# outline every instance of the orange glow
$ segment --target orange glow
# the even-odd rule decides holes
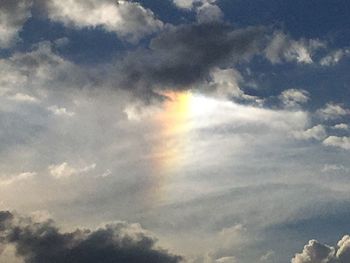
[[[155,188],[157,189],[152,189],[154,197],[159,201],[163,199],[162,193],[166,178],[172,172],[181,165],[182,152],[186,146],[187,134],[190,128],[191,106],[192,94],[189,92],[167,92],[163,94],[169,99],[163,103],[163,110],[155,116],[156,126],[159,127],[157,142],[153,149],[152,155],[154,166],[154,172],[156,177]]]

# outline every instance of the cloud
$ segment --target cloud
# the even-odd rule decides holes
[[[333,262],[335,263],[335,249],[332,247],[322,244],[315,240],[310,240],[308,244],[304,246],[302,253],[298,254],[295,255],[291,262],[294,263],[328,263]]]
[[[283,104],[287,107],[295,107],[305,103],[309,101],[309,94],[306,90],[300,89],[287,89],[282,92],[279,97]]]
[[[291,263],[346,263],[350,262],[350,238],[347,234],[338,242],[337,247],[332,247],[321,243],[316,240],[310,240],[308,244],[304,246],[303,251],[295,256],[291,261]]]
[[[224,15],[221,9],[216,5],[209,3],[204,3],[204,4],[197,8],[196,9],[197,17],[197,21],[200,23],[210,23],[215,22],[222,21]]]
[[[317,39],[306,39],[294,40],[290,38],[290,36],[278,31],[273,36],[270,43],[265,50],[265,54],[267,59],[274,63],[282,63],[283,61],[300,63],[307,64],[313,63],[313,58],[312,60],[313,53],[321,48],[324,48],[325,44]]]
[[[75,115],[75,113],[67,110],[67,109],[63,107],[59,107],[55,105],[56,106],[52,106],[48,107],[48,110],[54,114],[55,115],[60,116],[64,116],[71,117]]]
[[[294,130],[293,135],[296,139],[305,140],[312,139],[319,140],[323,140],[327,135],[325,128],[321,125],[317,125],[309,129],[302,131],[295,131]]]
[[[56,165],[50,165],[48,169],[49,169],[50,174],[54,177],[60,179],[58,178],[62,178],[71,177],[69,176],[80,174],[89,172],[95,169],[96,168],[96,164],[91,164],[91,165],[79,168],[75,168],[70,166],[67,162],[63,162],[63,163]]]
[[[15,95],[9,96],[8,95],[8,99],[19,102],[34,103],[38,103],[39,101],[38,99],[32,96],[22,93],[16,93]]]
[[[11,177],[0,178],[0,186],[7,186],[16,183],[29,179],[36,175],[36,173],[34,172],[25,172],[17,175],[9,176]]]
[[[340,49],[333,51],[321,59],[319,63],[323,66],[333,66],[337,64],[343,59],[349,56],[350,54],[350,49],[346,48],[344,49]]]
[[[30,10],[32,5],[32,0],[2,0],[0,3],[0,48],[8,48],[12,46],[16,42],[19,40],[18,34],[26,20],[32,15]]]
[[[259,98],[257,97],[245,94],[243,90],[239,86],[244,83],[244,79],[240,72],[233,68],[219,69],[221,68],[214,68],[209,75],[209,79],[208,83],[201,85],[202,91],[207,93],[214,94],[220,97],[233,99],[237,101],[259,102]]]
[[[80,28],[89,27],[101,27],[107,31],[114,32],[121,38],[131,42],[138,42],[141,38],[158,31],[163,27],[163,23],[155,17],[152,11],[143,7],[140,3],[128,1],[96,0],[80,0],[70,1],[50,0],[42,3],[45,7],[48,17],[54,21],[61,22],[67,26]]]
[[[178,8],[187,9],[192,9],[195,5],[212,4],[216,2],[216,0],[173,0],[173,2]]]
[[[81,262],[88,263],[102,262],[107,263],[122,263],[126,262],[145,263],[176,263],[181,261],[181,257],[171,254],[167,251],[160,248],[156,247],[157,240],[153,237],[138,224],[130,224],[123,222],[118,222],[109,224],[95,230],[83,229],[78,229],[73,232],[62,232],[57,228],[52,220],[41,222],[34,221],[33,218],[25,218],[2,210],[0,213],[0,244],[15,246],[17,255],[24,259],[25,263],[38,263],[55,262],[60,263],[73,262],[77,263]]]
[[[275,259],[275,252],[271,250],[265,253],[265,254],[261,256],[259,260],[261,261],[259,262],[267,263],[271,263],[275,262],[274,257]]]
[[[343,130],[348,130],[349,129],[349,125],[344,123],[340,123],[333,126],[334,129]]]
[[[149,50],[140,49],[135,52],[130,52],[117,67],[119,82],[118,87],[123,87],[141,93],[145,96],[150,95],[155,89],[167,89],[182,90],[187,89],[205,79],[213,68],[222,66],[226,64],[233,64],[249,58],[258,52],[260,44],[264,38],[264,29],[260,27],[250,27],[243,29],[234,30],[231,26],[220,23],[207,23],[205,24],[198,24],[184,25],[170,28],[160,34],[151,41]]]
[[[348,170],[345,166],[341,165],[333,164],[325,164],[322,170],[323,173],[334,172],[347,172]]]
[[[331,103],[327,103],[324,108],[320,109],[316,112],[319,116],[325,120],[334,120],[345,116],[349,114],[350,112],[348,109],[343,108],[343,106],[338,104]]]
[[[215,262],[216,263],[237,263],[237,261],[235,257],[221,257],[223,258],[216,259]]]
[[[346,150],[350,150],[350,137],[348,137],[328,136],[323,142],[324,145],[329,146],[338,147]]]

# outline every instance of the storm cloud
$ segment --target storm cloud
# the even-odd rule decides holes
[[[73,232],[69,232],[63,233],[55,226],[53,221],[49,220],[42,222],[37,222],[30,218],[21,217],[7,211],[4,211],[0,213],[0,241],[3,245],[10,244],[15,245],[17,255],[23,258],[25,263],[41,263],[52,262],[61,263],[73,262],[77,263],[82,262],[86,263],[93,262],[111,262],[115,263],[122,262],[139,263],[137,262],[168,263],[176,263],[182,260],[180,256],[176,256],[155,246],[157,240],[144,230],[137,224],[128,224],[124,222],[118,222],[110,224],[96,230],[78,229]]]

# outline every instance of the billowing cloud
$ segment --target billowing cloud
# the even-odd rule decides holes
[[[58,262],[56,263],[76,262],[93,263],[97,262],[114,263],[123,262],[175,263],[181,261],[181,257],[171,254],[167,251],[157,247],[156,244],[157,240],[153,237],[138,224],[130,224],[123,222],[118,222],[109,224],[95,230],[83,229],[78,229],[73,232],[61,232],[54,224],[52,220],[41,222],[37,222],[30,218],[26,218],[18,216],[9,212],[4,211],[0,213],[0,244],[7,245],[14,245],[18,256],[24,259],[25,263],[35,263]]]
[[[304,246],[303,251],[295,256],[291,261],[291,263],[346,263],[350,262],[350,238],[347,234],[338,242],[337,247],[332,247],[321,243],[316,240],[310,240],[308,244]]]
[[[51,20],[61,22],[67,26],[71,26],[79,28],[90,27],[101,27],[106,30],[111,32],[115,32],[118,36],[131,42],[136,42],[145,36],[158,31],[163,27],[163,23],[155,17],[154,13],[150,10],[146,9],[140,4],[136,2],[127,1],[97,0],[72,0],[68,1],[52,0],[47,1],[41,1],[45,8],[48,16]]]
[[[0,48],[8,48],[12,46],[19,38],[18,34],[26,20],[32,15],[30,10],[32,5],[32,0],[2,0],[0,3]]]

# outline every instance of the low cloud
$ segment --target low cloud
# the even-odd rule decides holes
[[[180,262],[182,258],[156,246],[157,241],[151,234],[146,231],[138,224],[129,224],[125,222],[118,222],[106,225],[95,230],[85,229],[78,229],[72,232],[61,232],[51,219],[43,222],[37,222],[32,218],[25,218],[6,211],[0,213],[0,244],[5,245],[14,245],[16,250],[16,254],[23,259],[25,263],[40,263],[55,262],[59,263],[74,262],[94,263],[98,262],[111,263],[125,262],[144,263],[175,263]]]
[[[163,32],[153,39],[148,50],[140,49],[127,55],[122,62],[116,69],[119,81],[118,87],[122,87],[133,90],[145,96],[150,95],[157,89],[165,89],[182,90],[191,88],[203,81],[205,81],[212,69],[218,67],[222,67],[226,64],[234,64],[240,61],[247,60],[259,51],[264,38],[265,29],[261,27],[250,27],[243,29],[234,30],[231,26],[220,23],[208,23],[202,24],[181,25],[177,27],[173,27]]]
[[[350,236],[346,235],[339,241],[336,247],[329,246],[325,244],[323,244],[316,240],[310,240],[308,244],[304,246],[303,251],[295,256],[291,261],[291,263],[346,263],[350,262]]]

